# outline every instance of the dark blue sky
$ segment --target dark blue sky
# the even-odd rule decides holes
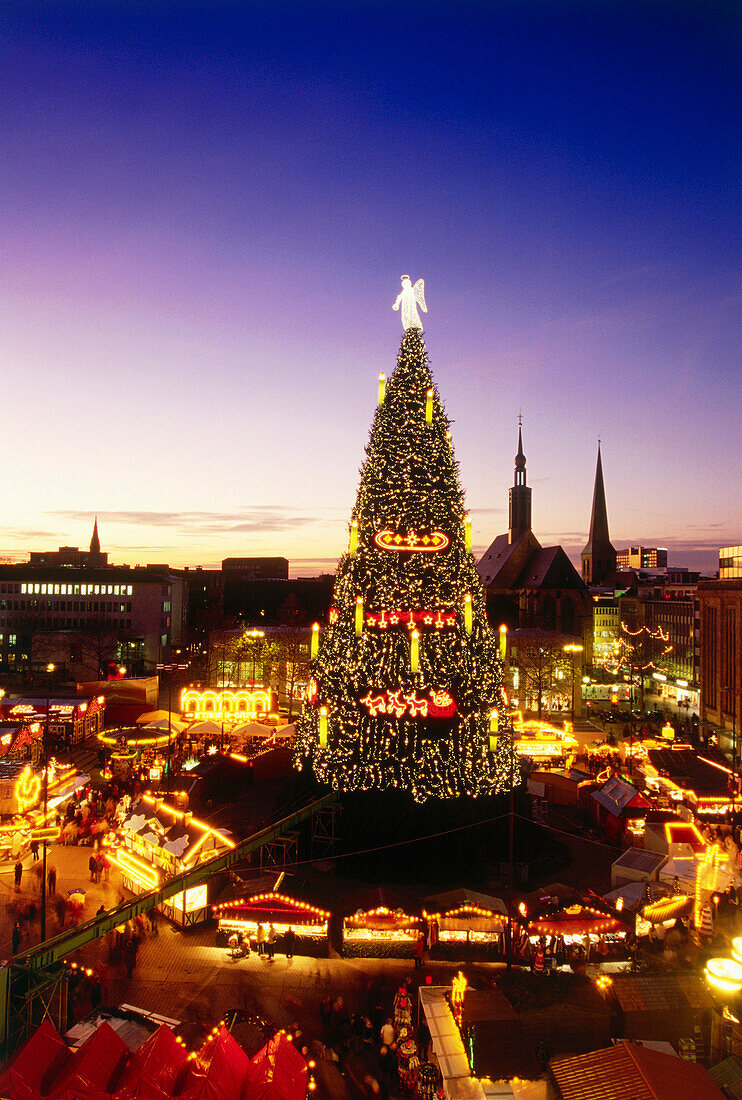
[[[32,405],[40,442],[6,501],[5,549],[18,550],[37,540],[83,540],[90,512],[101,513],[103,539],[119,559],[210,561],[234,552],[286,552],[292,559],[334,558],[340,550],[371,414],[376,373],[392,368],[399,335],[391,307],[402,271],[426,277],[430,314],[425,326],[433,369],[454,424],[454,441],[480,547],[504,527],[518,410],[522,408],[537,535],[578,549],[586,535],[597,437],[601,435],[613,542],[660,541],[679,563],[712,559],[716,544],[742,540],[740,447],[732,446],[740,426],[740,5],[731,2],[441,3],[77,3],[54,1],[0,6],[3,107],[0,118],[3,250],[0,324],[19,403]],[[15,420],[4,442],[6,463],[23,447],[25,427]],[[88,453],[82,462],[68,424],[84,416]]]

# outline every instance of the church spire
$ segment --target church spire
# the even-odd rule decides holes
[[[509,523],[508,542],[512,545],[523,533],[531,531],[531,488],[526,485],[526,458],[523,450],[522,435],[522,416],[519,415],[518,450],[515,459],[514,483],[509,492]]]
[[[100,554],[101,548],[97,524],[97,515],[95,518],[93,531],[90,546],[90,553]]]
[[[616,570],[616,552],[610,541],[600,445],[599,441],[589,535],[588,541],[582,552],[582,576],[586,584],[600,584],[611,576]]]

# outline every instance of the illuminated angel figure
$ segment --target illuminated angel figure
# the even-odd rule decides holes
[[[417,310],[418,305],[427,314],[427,308],[424,295],[424,281],[421,277],[413,285],[409,276],[405,275],[401,277],[402,289],[392,307],[395,311],[401,309],[401,317],[404,332],[411,328],[422,329],[422,325]]]

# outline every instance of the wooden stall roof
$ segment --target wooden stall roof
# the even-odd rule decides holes
[[[467,888],[461,888],[428,896],[423,899],[424,912],[431,916],[435,914],[444,916],[458,910],[467,909],[484,910],[491,913],[507,917],[507,909],[502,899],[473,891]]]
[[[549,1066],[562,1100],[676,1100],[680,1096],[692,1097],[696,1100],[722,1100],[723,1094],[709,1074],[703,1067],[634,1043],[623,1042],[618,1045],[574,1057],[553,1060]]]
[[[281,918],[283,922],[302,924],[315,924],[325,922],[329,917],[331,912],[313,906],[307,902],[286,894],[271,891],[266,893],[259,893],[220,903],[213,907],[213,914],[217,917],[231,917],[239,919],[251,919],[259,921],[270,921]]]

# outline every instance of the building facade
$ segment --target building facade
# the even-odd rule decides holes
[[[81,567],[31,563],[0,565],[0,670],[29,675],[54,662],[59,678],[82,680],[104,677],[112,664],[124,665],[132,676],[152,672],[158,663],[171,661],[182,644],[186,613],[184,576],[164,565]]]
[[[716,734],[721,746],[730,751],[734,745],[738,754],[742,705],[742,575],[736,575],[734,548],[725,548],[720,551],[719,579],[702,579],[698,586],[701,663],[700,668],[701,700],[700,715],[702,728]]]
[[[618,569],[667,569],[667,549],[659,547],[651,547],[640,546],[616,551],[616,564]]]

